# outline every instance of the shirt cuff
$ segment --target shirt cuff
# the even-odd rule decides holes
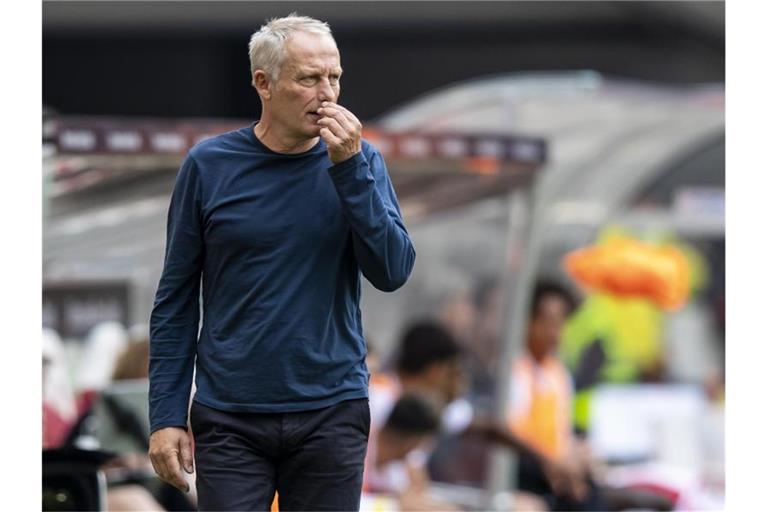
[[[351,157],[344,161],[329,168],[328,171],[332,178],[336,179],[345,177],[350,175],[354,175],[354,171],[360,167],[363,164],[367,162],[362,150]]]
[[[175,427],[176,428],[180,428],[186,431],[188,431],[188,426],[185,424],[183,425],[176,422],[172,422],[174,423],[163,424],[159,424],[154,426],[150,429],[150,435],[156,431],[165,428]]]

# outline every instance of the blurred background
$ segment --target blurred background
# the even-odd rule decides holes
[[[460,394],[476,416],[492,418],[534,445],[540,442],[512,419],[521,391],[515,364],[528,358],[540,303],[532,302],[537,283],[558,283],[574,295],[577,306],[556,326],[550,357],[567,369],[572,389],[566,399],[573,442],[586,450],[590,479],[603,501],[580,502],[582,510],[600,502],[600,509],[720,509],[724,507],[725,200],[725,7],[721,2],[83,2],[43,1],[43,277],[44,449],[44,471],[44,509],[65,510],[89,500],[95,508],[187,510],[195,501],[161,485],[141,458],[146,440],[146,352],[149,316],[163,263],[166,215],[176,172],[186,151],[197,141],[259,119],[259,100],[249,83],[247,41],[266,19],[295,11],[330,23],[345,69],[340,102],[362,119],[367,137],[383,151],[418,256],[413,274],[405,287],[386,295],[365,283],[362,313],[374,374],[394,375],[404,336],[415,322],[432,321],[459,345],[466,385]],[[491,443],[484,447],[444,432],[435,434],[428,464],[429,496],[463,510],[562,508],[546,491],[526,490],[540,500],[527,503],[516,454]],[[368,493],[364,506],[409,509],[402,490]],[[631,501],[640,491],[659,500]]]

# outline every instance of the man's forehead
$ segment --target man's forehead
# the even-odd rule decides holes
[[[305,72],[322,72],[329,70],[341,72],[339,52],[332,37],[328,35],[302,32],[297,32],[286,41],[286,53],[283,65],[285,69],[293,69]]]
[[[305,56],[301,57],[285,59],[285,67],[307,72],[316,72],[335,71],[340,73],[342,70],[339,59],[337,57],[329,56]]]
[[[323,34],[315,34],[303,32],[297,32],[286,41],[285,46],[287,54],[295,57],[303,56],[328,58],[329,57],[339,57],[339,53],[335,42],[331,36]]]

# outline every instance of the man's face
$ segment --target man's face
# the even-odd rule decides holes
[[[549,295],[542,298],[529,323],[528,342],[529,351],[535,358],[540,360],[556,351],[564,324],[568,316],[568,305],[562,298],[556,295]]]
[[[446,404],[451,402],[463,394],[467,385],[467,377],[460,359],[457,357],[446,361],[433,364],[430,370],[432,385],[435,390],[439,390],[440,395]]]
[[[297,32],[286,41],[284,60],[278,81],[270,85],[271,95],[268,104],[264,107],[270,109],[270,113],[275,123],[290,136],[300,139],[317,137],[321,128],[317,123],[321,116],[316,113],[323,101],[337,102],[340,91],[340,77],[342,72],[339,53],[334,40],[328,35]]]

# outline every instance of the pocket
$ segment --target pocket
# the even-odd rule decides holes
[[[366,435],[369,436],[370,432],[371,417],[370,416],[370,407],[369,400],[365,398],[358,400],[358,401],[362,410],[362,415],[361,413],[363,424],[363,429]]]
[[[198,403],[193,400],[190,407],[189,416],[189,423],[193,433],[196,429],[198,417]]]
[[[210,414],[211,409],[193,400],[190,408],[189,419],[190,426],[193,432],[200,429],[204,424],[211,423]]]

